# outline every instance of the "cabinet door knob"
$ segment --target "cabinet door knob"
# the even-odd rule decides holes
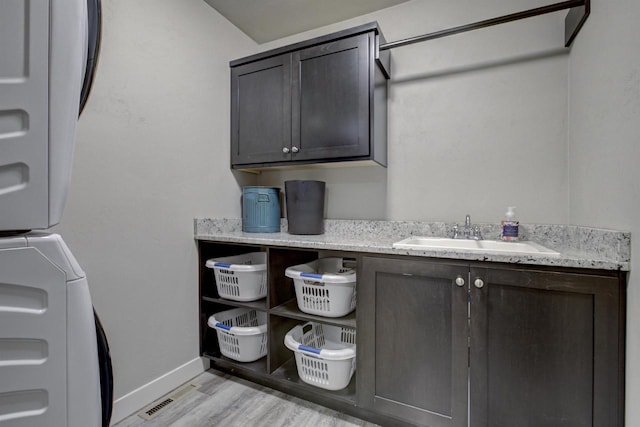
[[[464,286],[465,282],[464,278],[460,276],[458,276],[455,280],[456,285],[460,287]]]
[[[474,283],[475,287],[479,289],[483,288],[484,286],[484,281],[482,279],[478,278],[474,281]]]
[[[291,150],[287,147],[283,147],[282,152],[286,154],[288,154],[290,151]]]
[[[298,153],[299,151],[298,147],[294,146],[291,149],[292,153]]]

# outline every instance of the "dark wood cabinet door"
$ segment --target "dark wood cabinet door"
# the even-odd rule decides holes
[[[359,405],[383,414],[392,416],[415,425],[437,427],[467,427],[468,310],[467,294],[468,265],[463,264],[369,257],[363,257],[358,278],[358,349],[357,384]],[[455,285],[458,277],[465,281],[462,286]]]
[[[511,269],[471,267],[470,312],[470,375],[471,393],[470,418],[474,427],[604,427],[623,426],[621,406],[623,373],[621,369],[622,333],[620,324],[621,298],[618,278],[568,273]]]
[[[368,156],[370,152],[370,99],[373,95],[371,82],[373,78],[370,55],[374,34],[368,33],[315,46],[293,53],[292,67],[293,71],[293,93],[292,144],[295,148],[292,156],[292,160],[316,160]]]
[[[291,56],[286,54],[231,68],[231,164],[236,165],[287,161],[291,159],[290,149],[291,145]]]

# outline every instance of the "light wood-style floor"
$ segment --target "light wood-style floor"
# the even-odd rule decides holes
[[[152,420],[146,420],[134,414],[118,423],[112,427],[132,427],[136,426],[151,427],[287,427],[349,427],[353,426],[376,427],[376,425],[288,395],[214,370],[209,370],[189,382],[201,385],[200,388],[189,391],[186,395],[158,413]]]

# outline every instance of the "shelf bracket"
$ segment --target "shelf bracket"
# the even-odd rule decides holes
[[[572,7],[569,11],[565,19],[565,47],[570,47],[575,38],[590,14],[590,0],[584,0],[584,4],[579,6]]]
[[[427,34],[380,45],[379,49],[382,51],[411,44],[435,39],[510,22],[567,9],[570,9],[565,20],[565,47],[569,47],[580,30],[590,13],[590,0],[570,0],[524,11],[498,17],[434,32]]]

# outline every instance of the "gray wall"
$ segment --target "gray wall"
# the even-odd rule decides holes
[[[117,399],[199,356],[198,349],[197,255],[193,235],[193,218],[207,216],[239,217],[239,182],[229,170],[229,79],[228,62],[255,44],[201,0],[146,0],[142,1],[112,0],[103,3],[103,39],[96,80],[87,108],[80,119],[70,197],[61,225],[54,230],[62,234],[88,275],[93,301],[106,329],[113,358],[115,393]]]
[[[321,179],[328,182],[328,217],[457,221],[469,212],[475,221],[498,222],[507,205],[516,205],[522,222],[584,224],[636,231],[638,227],[638,174],[631,160],[638,157],[637,138],[638,96],[637,54],[621,40],[635,41],[631,16],[638,16],[638,5],[628,0],[604,10],[596,0],[592,17],[571,52],[562,49],[564,14],[556,14],[393,50],[389,106],[389,167],[348,168],[264,173],[258,176],[229,171],[229,60],[376,19],[390,41],[542,5],[541,0],[485,1],[414,0],[380,12],[260,46],[256,45],[201,0],[112,0],[104,3],[103,49],[93,94],[80,123],[70,198],[61,227],[57,227],[88,273],[93,300],[109,336],[115,371],[116,398],[120,398],[197,357],[197,263],[192,224],[193,217],[240,217],[240,186],[254,183],[282,186],[285,179]],[[635,360],[640,349],[636,336],[640,313],[629,304],[629,355]],[[637,368],[630,362],[628,368],[628,401],[640,395]],[[629,299],[640,303],[632,283]],[[633,268],[640,268],[637,256]]]
[[[327,215],[332,218],[375,218],[401,220],[462,220],[468,212],[476,222],[498,222],[508,206],[517,206],[520,219],[525,222],[564,223],[568,219],[567,184],[567,51],[563,49],[563,16],[555,15],[491,28],[392,50],[392,77],[390,83],[388,168],[350,168],[339,170],[267,172],[258,177],[262,185],[281,185],[287,179],[322,179],[326,181],[328,194]],[[378,21],[389,42],[533,7],[539,2],[524,0],[506,2],[470,1],[455,2],[431,0],[410,2],[337,25],[271,43],[268,47],[289,43],[309,36],[374,20]]]
[[[640,395],[640,366],[637,362],[640,358],[640,293],[638,289],[640,278],[640,171],[638,163],[640,155],[640,55],[637,20],[640,15],[640,3],[635,0],[625,0],[613,2],[594,1],[592,5],[592,14],[576,42],[570,55],[569,152],[570,223],[632,231],[632,256],[630,280],[628,287],[627,322],[626,409],[628,426],[640,425],[640,406],[636,403]]]

